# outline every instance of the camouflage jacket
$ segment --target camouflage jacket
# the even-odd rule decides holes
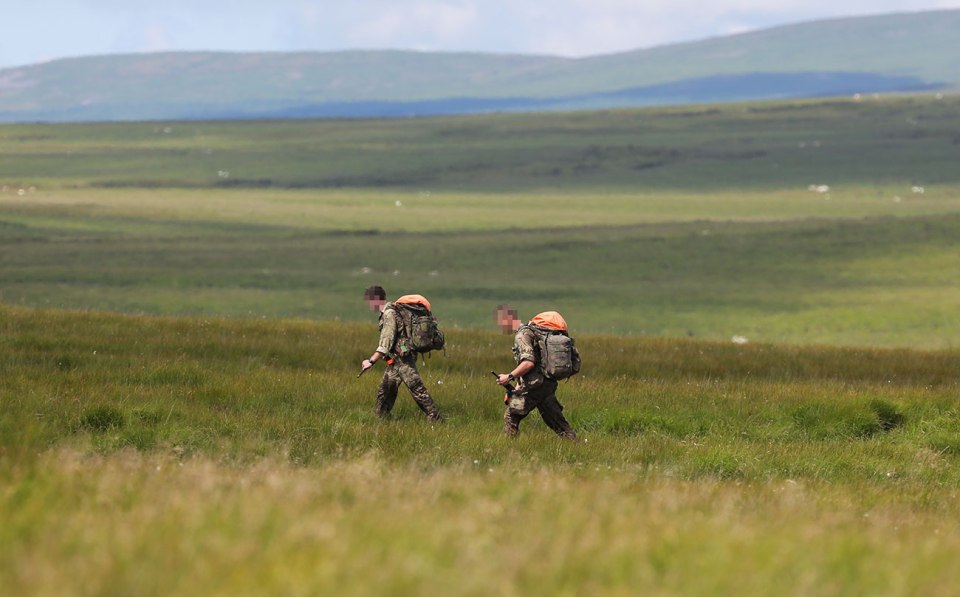
[[[521,385],[532,388],[541,385],[545,379],[540,366],[539,351],[535,334],[533,330],[527,326],[521,326],[515,334],[513,351],[516,364],[520,364],[523,361],[529,361],[533,362],[535,366],[528,372],[520,378]]]
[[[388,303],[380,315],[379,320],[380,339],[376,351],[386,356],[392,355],[397,339],[400,334],[402,323],[392,303]]]

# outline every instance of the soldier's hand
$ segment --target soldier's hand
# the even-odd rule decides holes
[[[497,383],[502,386],[507,385],[513,379],[511,375],[507,374],[500,374],[497,379]]]
[[[375,365],[368,359],[364,359],[361,364],[361,373],[365,372],[369,369],[373,367]]]

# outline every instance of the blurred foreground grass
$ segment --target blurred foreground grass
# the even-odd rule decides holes
[[[805,480],[735,483],[706,479],[690,481],[617,470],[577,472],[529,467],[446,467],[428,470],[409,465],[389,466],[374,454],[303,469],[270,458],[248,467],[222,466],[205,459],[177,459],[125,451],[111,456],[84,456],[68,450],[50,454],[30,472],[6,476],[0,499],[6,520],[0,531],[0,586],[8,594],[328,594],[455,595],[656,594],[808,595],[812,594],[949,595],[956,585],[960,534],[955,489],[909,487],[923,492],[923,501],[895,497],[904,490],[852,482],[838,485]]]

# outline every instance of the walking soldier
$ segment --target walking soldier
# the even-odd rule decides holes
[[[387,417],[394,406],[401,383],[407,387],[416,403],[430,421],[443,422],[443,417],[427,389],[417,369],[417,355],[430,350],[443,348],[443,337],[436,325],[436,320],[432,315],[429,301],[421,295],[406,295],[391,303],[387,303],[385,290],[379,286],[372,286],[365,291],[364,297],[370,309],[379,312],[380,339],[376,351],[361,363],[361,374],[371,368],[378,360],[386,360],[387,366],[378,388],[375,412],[379,417]]]
[[[567,324],[561,315],[554,311],[543,312],[534,317],[528,324],[522,326],[516,311],[503,304],[497,310],[497,323],[505,333],[514,332],[514,345],[513,349],[516,366],[510,373],[498,375],[497,382],[504,387],[514,380],[518,381],[504,414],[504,432],[509,436],[518,435],[520,422],[534,410],[538,410],[545,424],[562,438],[578,441],[577,435],[563,415],[563,408],[556,396],[558,381],[577,373],[580,367],[580,358],[572,340],[567,334]]]

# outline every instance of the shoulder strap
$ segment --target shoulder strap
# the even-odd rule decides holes
[[[424,315],[431,315],[431,311],[424,306],[420,304],[410,304],[398,303],[394,305],[398,310],[406,312],[406,313]]]
[[[388,310],[392,310],[395,314],[400,323],[398,331],[398,335],[399,335],[405,338],[410,338],[410,332],[409,328],[410,324],[409,317],[405,314],[405,310],[402,305],[390,302],[385,306],[384,311]]]
[[[522,331],[528,331],[532,333],[533,337],[534,352],[536,360],[535,363],[537,367],[542,367],[543,358],[542,349],[542,338],[541,331],[537,326],[530,324],[521,324],[515,333],[516,335]]]
[[[566,331],[547,328],[542,327],[534,324],[524,324],[520,327],[526,327],[533,330],[537,333],[545,335],[561,335],[568,336],[568,333]]]
[[[532,333],[534,338],[534,342],[539,342],[542,335],[544,335],[545,330],[543,330],[534,325],[526,324],[522,324],[517,330],[514,334],[524,331],[528,331]]]

